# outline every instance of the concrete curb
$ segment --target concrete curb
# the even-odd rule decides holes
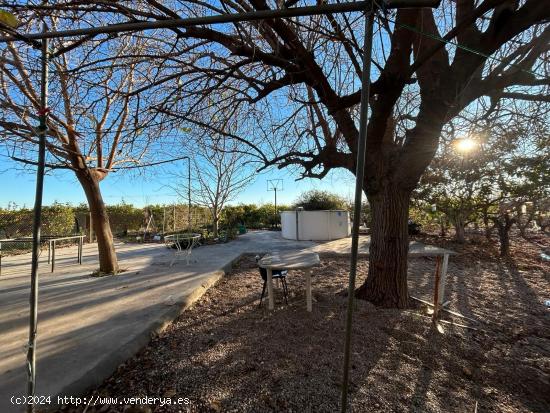
[[[208,289],[217,284],[226,274],[230,272],[235,263],[247,254],[243,253],[227,263],[220,269],[210,273],[207,279],[198,287],[188,294],[176,298],[174,304],[169,306],[165,312],[153,322],[147,325],[136,335],[130,338],[131,339],[106,355],[94,366],[90,369],[82,373],[79,379],[66,386],[52,398],[52,401],[57,401],[57,396],[77,396],[84,394],[92,388],[96,387],[115,372],[118,367],[127,360],[133,357],[149,343],[151,339],[162,332],[169,325],[204,295]],[[46,411],[53,411],[59,406],[53,403]]]

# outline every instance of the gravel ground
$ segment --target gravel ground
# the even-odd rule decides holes
[[[550,310],[543,306],[544,299],[550,299],[550,265],[539,260],[540,246],[521,240],[514,240],[512,261],[496,258],[497,246],[481,239],[461,246],[439,238],[426,236],[419,240],[453,249],[459,253],[450,260],[447,293],[451,308],[476,321],[468,320],[444,314],[444,319],[471,326],[476,330],[443,323],[444,335],[433,329],[426,308],[419,307],[406,310],[379,309],[364,301],[357,302],[354,320],[350,400],[353,412],[474,412],[477,404],[477,412],[550,412]],[[86,412],[334,412],[339,410],[346,297],[349,258],[321,256],[322,265],[313,281],[314,306],[311,315],[305,311],[304,279],[298,271],[289,274],[290,303],[285,306],[278,288],[274,313],[258,307],[261,281],[252,256],[243,258],[235,269],[137,356],[120,367],[116,373],[90,394],[106,397],[125,396],[189,397],[191,404],[187,406],[90,406]],[[409,282],[411,295],[431,301],[434,261],[422,258],[411,260]],[[358,271],[360,281],[367,272],[367,261],[361,258]],[[549,238],[538,238],[537,243],[550,248]]]

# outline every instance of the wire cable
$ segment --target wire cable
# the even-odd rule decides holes
[[[531,70],[522,67],[515,63],[510,62],[506,62],[504,59],[489,55],[480,51],[467,46],[461,44],[457,42],[445,39],[440,36],[425,32],[415,27],[406,24],[398,23],[394,20],[385,15],[381,16],[378,16],[382,18],[396,26],[404,28],[413,32],[432,39],[438,41],[442,42],[446,44],[451,45],[457,48],[477,55],[483,57],[488,60],[512,66],[519,70],[541,79],[545,78],[545,77]]]

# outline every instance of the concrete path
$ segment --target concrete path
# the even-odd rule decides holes
[[[97,251],[95,245],[85,245],[83,265],[76,264],[76,247],[57,249],[56,271],[51,274],[47,261],[47,252],[40,260],[39,324],[37,354],[37,395],[76,395],[100,383],[113,372],[118,365],[130,357],[147,343],[154,332],[158,331],[175,318],[187,305],[220,277],[241,254],[263,252],[274,250],[291,250],[320,247],[314,242],[283,240],[277,232],[260,231],[248,233],[227,244],[201,247],[193,251],[193,262],[188,267],[182,259],[172,267],[168,266],[173,254],[162,244],[116,244],[120,267],[127,271],[117,276],[94,278],[89,276],[97,267]],[[11,395],[25,395],[26,374],[24,367],[28,332],[30,253],[21,256],[3,258],[0,282],[0,413],[19,412],[23,410],[10,403]]]

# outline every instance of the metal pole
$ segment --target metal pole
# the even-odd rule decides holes
[[[357,267],[359,236],[359,232],[365,165],[368,118],[369,99],[370,93],[370,78],[373,35],[374,9],[371,7],[365,19],[365,35],[363,57],[362,86],[361,95],[359,140],[357,151],[356,181],[355,190],[354,218],[353,223],[349,283],[345,339],[343,376],[341,400],[341,412],[345,413],[347,409],[348,399],[349,375],[351,336],[356,275]]]
[[[53,240],[52,241],[52,253],[51,268],[51,272],[53,273],[55,269],[55,257],[56,243],[55,239]]]
[[[278,217],[277,210],[277,187],[275,187],[274,190],[274,199],[275,215],[276,221],[275,219],[276,227],[276,228],[278,227],[277,220],[277,215]]]
[[[79,245],[80,249],[79,254],[79,262],[80,266],[82,263],[83,251],[83,247],[84,239],[82,235],[79,240]]]
[[[166,213],[166,207],[167,206],[163,205],[163,219],[162,232],[164,236],[165,230]]]
[[[231,23],[279,18],[285,18],[303,16],[323,15],[331,13],[357,12],[367,10],[372,7],[372,2],[368,0],[342,3],[321,4],[313,6],[286,8],[271,10],[261,10],[239,13],[225,14],[176,19],[137,22],[116,24],[99,27],[95,27],[38,33],[31,33],[23,35],[26,41],[31,40],[50,38],[58,38],[95,35],[105,33],[114,33],[160,29],[182,28],[202,25]],[[385,9],[391,9],[413,7],[437,7],[442,0],[381,0],[385,5]],[[22,40],[20,36],[8,36],[0,37],[0,42],[6,42],[18,40]]]
[[[188,163],[188,232],[191,232],[191,161],[190,157],[187,157]]]
[[[31,275],[30,308],[29,333],[27,357],[27,372],[28,376],[27,387],[27,396],[34,397],[36,386],[36,349],[37,327],[38,305],[38,270],[40,241],[42,204],[45,162],[45,145],[47,126],[47,116],[48,110],[47,106],[48,90],[48,39],[42,40],[41,73],[41,90],[39,120],[39,139],[36,190],[33,223],[33,233]],[[27,405],[27,412],[34,412],[34,405],[32,402]],[[43,23],[43,32],[46,32],[47,28]]]

